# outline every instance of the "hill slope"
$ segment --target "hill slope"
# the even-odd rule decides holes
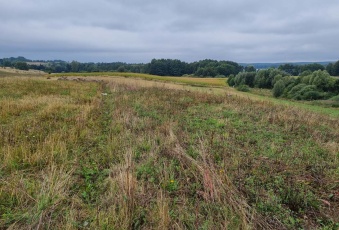
[[[169,88],[164,85],[141,85],[136,82],[125,82],[113,79],[98,82],[91,79],[72,81],[52,81],[40,78],[0,78],[0,176],[0,227],[16,229],[48,227],[56,229],[96,228],[131,229],[194,229],[198,228],[215,229],[244,229],[325,228],[332,229],[338,226],[339,198],[337,176],[339,172],[339,125],[336,118],[291,107],[234,95],[230,96],[192,91],[187,88]]]

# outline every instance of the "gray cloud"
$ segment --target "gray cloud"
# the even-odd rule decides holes
[[[219,0],[204,1],[196,0],[179,1],[131,0],[99,0],[95,1],[79,0],[14,0],[10,1],[0,0],[0,57],[4,57],[20,55],[35,59],[58,59],[88,61],[110,61],[147,62],[154,58],[177,58],[187,61],[193,61],[207,58],[248,62],[312,61],[331,60],[338,60],[339,43],[335,40],[339,37],[339,29],[337,25],[339,20],[339,2],[335,0],[322,1],[318,0],[281,1]]]

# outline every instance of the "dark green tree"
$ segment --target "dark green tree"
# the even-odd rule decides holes
[[[117,71],[120,72],[126,72],[126,68],[123,66],[119,66],[121,67],[118,67]]]
[[[229,76],[230,74],[234,74],[236,71],[236,67],[232,65],[228,64],[222,64],[216,67],[216,69],[217,73],[221,75]]]
[[[80,68],[80,63],[76,61],[72,61],[71,64],[71,71],[74,72],[79,72]]]
[[[332,76],[339,76],[339,60],[333,64]]]
[[[302,66],[301,69],[303,71],[310,70],[312,72],[319,70],[325,70],[325,67],[322,65],[317,63],[313,63],[311,64],[307,64]]]
[[[228,85],[231,86],[235,86],[235,77],[232,73],[227,80]]]
[[[323,71],[319,70],[318,71],[314,71],[310,76],[308,84],[313,85],[314,85],[319,89],[325,91],[327,91],[330,87],[331,89],[332,84],[334,84],[334,79],[329,75],[327,71]]]
[[[25,62],[16,62],[14,65],[15,68],[21,70],[29,70],[28,64]]]
[[[285,64],[281,65],[277,68],[288,73],[293,76],[298,76],[301,72],[301,67],[296,65],[288,64]]]
[[[256,76],[256,72],[240,72],[242,73],[238,73],[234,79],[235,86],[246,85],[250,87],[254,87],[254,81]]]
[[[256,68],[252,65],[248,65],[250,66],[247,66],[244,68],[245,72],[256,72]]]
[[[285,89],[285,84],[283,80],[278,80],[274,85],[272,92],[274,97],[280,97],[283,93]]]
[[[13,67],[13,65],[11,61],[7,59],[3,59],[3,66],[6,67]]]
[[[329,63],[326,67],[326,71],[331,75],[334,76],[333,71],[334,66],[333,63]]]

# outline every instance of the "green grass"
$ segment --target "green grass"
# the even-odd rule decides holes
[[[339,171],[339,122],[329,115],[302,109],[296,106],[257,98],[250,94],[228,96],[216,93],[160,87],[140,87],[110,79],[109,85],[103,82],[59,81],[35,79],[0,78],[0,228],[22,229],[37,228],[70,229],[249,229],[338,229],[339,185],[338,181]]]
[[[339,118],[339,108],[329,106],[327,102],[325,101],[295,101],[282,98],[274,98],[272,95],[272,91],[268,89],[263,89],[251,88],[249,93],[243,93],[243,95],[246,95],[251,98],[260,100],[273,102],[274,104],[290,106],[308,111],[329,115],[335,118]],[[329,104],[332,105],[333,103]]]
[[[294,106],[292,107],[303,109],[307,111],[315,112],[329,115],[333,117],[339,118],[339,109],[337,108],[327,107],[322,105],[312,104],[308,102],[301,102],[288,100],[282,99],[277,99],[272,97],[260,96],[256,96],[259,98],[263,100],[267,100],[277,104],[285,105],[290,106]]]

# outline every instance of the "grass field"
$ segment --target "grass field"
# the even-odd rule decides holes
[[[146,74],[132,73],[110,72],[105,72],[97,73],[99,72],[95,72],[91,73],[67,73],[53,74],[50,76],[57,76],[55,77],[64,76],[69,77],[73,76],[89,77],[93,76],[96,77],[100,76],[101,78],[102,76],[109,77],[116,77],[137,78],[147,80],[153,80],[164,82],[178,83],[191,85],[196,86],[226,86],[226,79],[224,78],[202,78],[182,77],[160,76]]]
[[[235,229],[296,229],[300,228],[339,229],[339,123],[336,115],[301,107],[296,104],[280,103],[236,92],[232,89],[193,87],[168,83],[172,78],[163,83],[144,75],[143,79],[86,76],[87,81],[60,81],[26,77],[0,78],[0,228],[21,229]],[[104,81],[94,82],[96,78]]]
[[[242,97],[251,98],[252,100],[267,101],[280,105],[285,105],[305,109],[310,111],[328,115],[339,118],[339,108],[333,108],[316,103],[303,102],[299,101],[294,101],[283,99],[277,99],[273,97],[270,90],[262,89],[251,89],[251,93],[246,93],[238,91],[233,88],[228,86],[225,78],[203,78],[181,77],[165,77],[145,74],[129,73],[106,72],[104,73],[72,73],[52,74],[51,77],[67,77],[71,79],[84,77],[87,79],[91,79],[112,80],[112,77],[116,81],[123,81],[128,82],[131,84],[136,84],[133,82],[138,81],[138,85],[153,85],[148,81],[154,82],[171,83],[166,85],[168,86],[176,88],[186,88],[178,85],[187,85],[186,90],[196,91],[221,95],[230,94]],[[160,83],[153,83],[158,87]],[[125,80],[121,80],[122,76]],[[148,80],[146,81],[139,81],[141,80]]]
[[[34,70],[30,70],[28,71],[15,69],[7,67],[0,67],[0,77],[11,76],[41,76],[47,74],[43,72],[42,71]]]

